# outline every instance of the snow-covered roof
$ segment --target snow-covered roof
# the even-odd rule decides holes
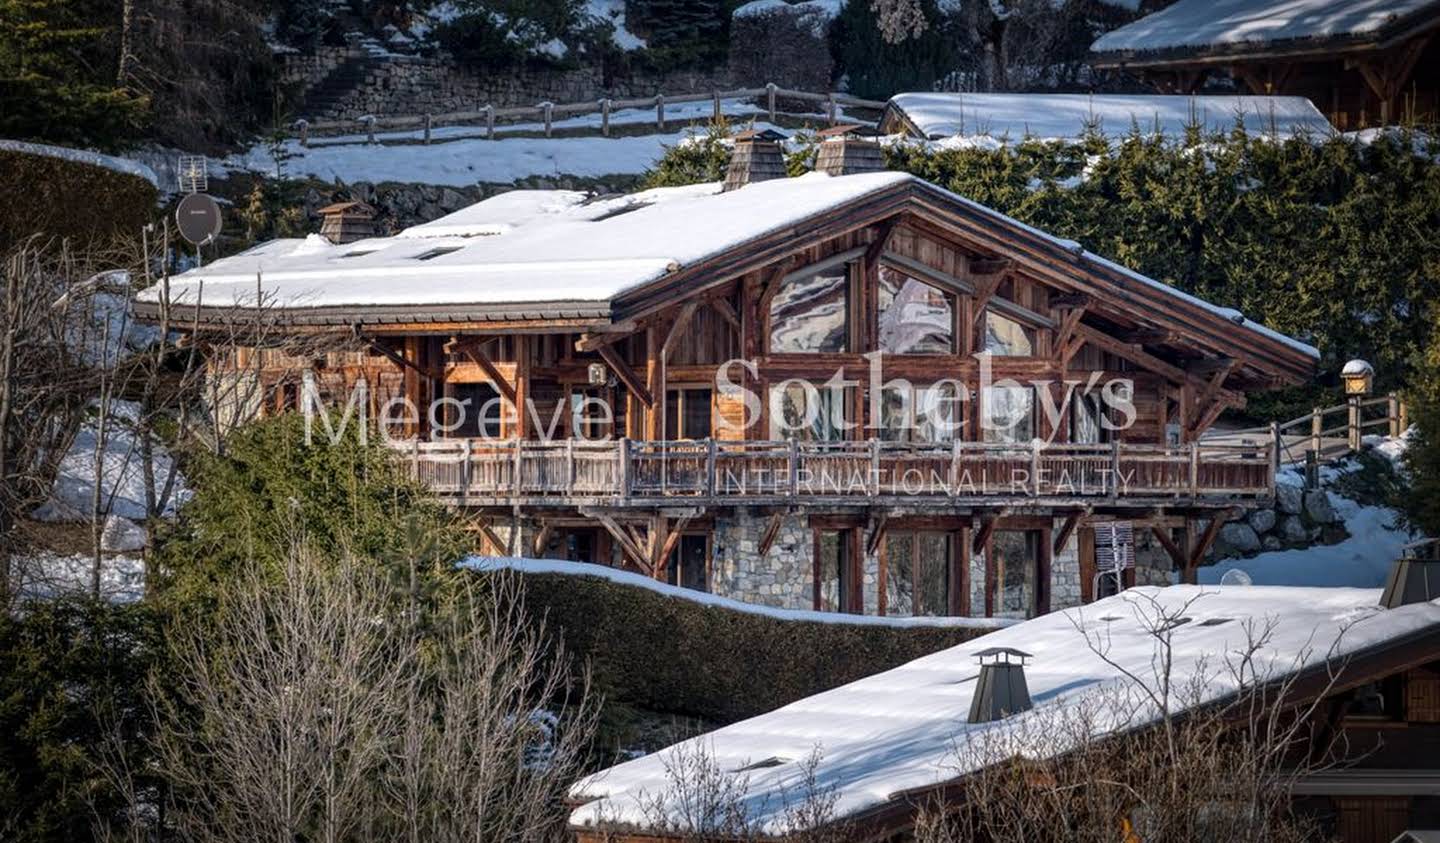
[[[1405,17],[1437,7],[1437,0],[1180,0],[1175,4],[1101,36],[1091,46],[1095,53],[1144,53],[1164,50],[1215,47],[1237,48],[1279,42],[1357,38],[1375,35]]]
[[[820,173],[756,183],[725,193],[714,182],[589,200],[575,191],[519,191],[502,194],[396,235],[335,245],[317,235],[271,241],[175,277],[169,287],[176,306],[233,307],[254,307],[258,280],[266,305],[345,324],[395,308],[462,320],[470,309],[502,308],[506,314],[561,313],[574,318],[607,318],[613,301],[663,278],[768,236],[772,237],[838,208],[883,193],[911,189],[978,215],[999,228],[1022,231],[1041,240],[1053,250],[1138,283],[1318,360],[1317,349],[1255,323],[1232,309],[1216,306],[1085,251],[1078,243],[1053,236],[904,172],[876,172],[834,177]],[[141,303],[156,303],[160,291],[152,286],[137,297]]]
[[[1205,132],[1230,132],[1240,118],[1247,132],[1289,136],[1302,132],[1326,136],[1335,130],[1320,111],[1305,97],[1234,96],[934,93],[921,92],[896,94],[888,105],[902,112],[927,139],[961,136],[1007,137],[1016,142],[1027,136],[1043,139],[1073,140],[1082,137],[1088,124],[1097,122],[1101,131],[1112,137],[1126,134],[1136,125],[1144,132],[1159,130],[1164,136],[1181,137],[1190,123],[1198,123]]]
[[[1027,717],[1045,717],[1071,706],[1094,705],[1095,695],[1125,687],[1121,672],[1090,649],[1084,636],[1105,635],[1108,658],[1139,677],[1153,677],[1154,639],[1140,616],[1156,617],[1153,606],[1191,618],[1173,631],[1174,687],[1189,687],[1195,677],[1206,701],[1223,699],[1239,688],[1223,661],[1247,643],[1247,620],[1277,622],[1265,646],[1256,655],[1252,676],[1274,679],[1323,664],[1328,657],[1352,654],[1440,628],[1440,605],[1425,602],[1382,611],[1377,589],[1171,586],[1134,589],[1081,608],[1046,615],[683,742],[685,753],[702,751],[743,788],[746,815],[773,832],[782,829],[787,809],[786,793],[834,792],[834,817],[843,818],[879,806],[913,789],[935,786],[968,773],[965,759],[953,752],[957,741],[985,730],[1014,730],[1015,736],[1033,736],[1036,730],[1023,731]],[[653,825],[656,802],[672,791],[667,774],[668,750],[615,766],[580,780],[570,789],[573,798],[589,800],[572,812],[572,824],[582,826],[603,822]],[[1025,670],[1035,712],[980,725],[966,723],[977,676],[976,653],[991,647],[1012,647],[1034,655]],[[1045,757],[1063,750],[1054,740],[1034,739],[1032,757]],[[801,762],[819,750],[813,787],[805,784]],[[1103,709],[1093,715],[1096,730],[1107,730]],[[734,772],[770,758],[782,763]]]

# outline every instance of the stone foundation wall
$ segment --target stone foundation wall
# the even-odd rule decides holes
[[[297,86],[302,93],[321,82],[353,54],[349,47],[321,46],[309,52],[280,54],[276,56],[276,65],[277,81],[283,86]]]

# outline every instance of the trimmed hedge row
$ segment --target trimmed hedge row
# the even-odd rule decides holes
[[[0,194],[5,200],[0,206],[0,250],[33,235],[71,239],[78,245],[103,244],[116,235],[138,237],[142,227],[156,217],[158,193],[154,185],[140,177],[77,161],[0,149]]]
[[[597,687],[611,703],[626,704],[640,709],[728,723],[762,713],[796,700],[899,665],[919,657],[969,640],[989,630],[971,628],[895,627],[791,621],[704,605],[593,577],[554,574],[524,574],[526,609],[536,621],[542,617],[576,662],[589,661]]]

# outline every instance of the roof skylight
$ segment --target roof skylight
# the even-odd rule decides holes
[[[458,251],[463,247],[459,246],[443,246],[433,248],[416,256],[415,260],[429,260]]]

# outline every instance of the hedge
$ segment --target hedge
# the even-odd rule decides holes
[[[576,663],[589,662],[597,688],[607,696],[607,705],[623,704],[654,712],[727,723],[753,716],[974,638],[991,630],[971,627],[898,627],[793,621],[705,605],[598,578],[558,574],[524,574],[526,610],[537,621],[542,618]]]
[[[116,235],[138,237],[142,227],[157,216],[157,188],[144,178],[95,165],[57,157],[0,149],[0,195],[6,198],[0,208],[0,250],[33,235],[71,239],[81,246],[102,245]]]

